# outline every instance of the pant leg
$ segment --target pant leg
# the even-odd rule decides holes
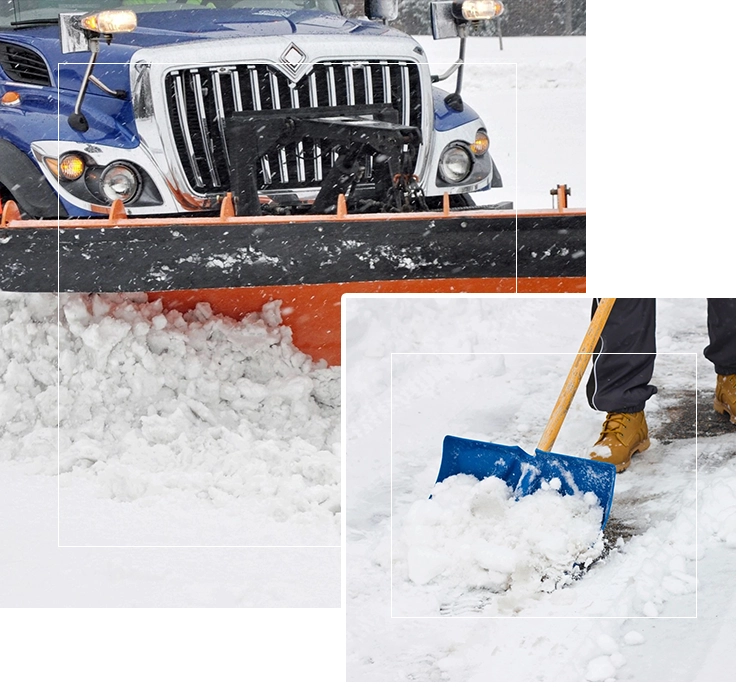
[[[736,299],[708,299],[708,328],[710,343],[704,350],[705,357],[713,363],[717,374],[722,375],[731,375],[736,373],[736,337],[735,333],[736,327]]]
[[[600,411],[633,413],[643,410],[646,402],[658,389],[649,383],[652,377],[656,350],[655,333],[655,299],[617,299],[602,333],[593,356],[593,365],[587,386],[587,395],[590,406]],[[592,314],[599,302],[594,300]]]

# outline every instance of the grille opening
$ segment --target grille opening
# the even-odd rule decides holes
[[[422,110],[420,80],[417,66],[413,62],[374,60],[373,61],[320,62],[294,85],[282,72],[266,64],[187,68],[166,73],[166,91],[171,130],[176,149],[187,180],[196,193],[223,193],[229,190],[229,162],[224,131],[226,119],[235,111],[278,110],[296,108],[335,107],[341,115],[348,105],[390,103],[399,111],[402,124],[420,127]],[[263,157],[256,165],[260,191],[285,190],[318,187],[334,163],[334,152],[328,143],[305,137],[299,144],[288,146]],[[363,183],[372,181],[372,166],[368,163]]]
[[[44,86],[51,86],[51,80],[47,67],[42,57],[32,49],[5,42],[0,42],[0,67],[12,81]]]

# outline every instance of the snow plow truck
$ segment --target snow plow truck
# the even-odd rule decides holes
[[[476,192],[503,184],[489,148],[488,126],[461,96],[467,25],[497,17],[504,9],[498,0],[449,0],[430,3],[433,38],[457,38],[460,58],[442,74],[433,74],[420,43],[387,23],[397,17],[397,0],[366,0],[364,19],[345,18],[336,0],[0,0],[0,291],[146,292],[181,310],[206,300],[217,311],[237,318],[271,300],[282,300],[285,322],[293,328],[296,345],[315,356],[339,363],[339,297],[345,292],[412,292],[585,291],[585,210],[568,208],[565,184],[552,190],[556,200],[551,210],[514,210],[510,203],[475,207]],[[456,77],[454,90],[435,85]]]

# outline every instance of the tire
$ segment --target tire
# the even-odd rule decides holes
[[[58,197],[41,172],[28,156],[14,145],[6,140],[0,139],[0,158],[3,162],[0,172],[0,197],[3,201],[14,200],[18,206],[23,217],[40,219],[49,218],[54,219],[67,217],[65,210],[61,207]]]

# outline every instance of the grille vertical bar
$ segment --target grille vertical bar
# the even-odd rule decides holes
[[[346,65],[345,69],[346,89],[346,101],[348,105],[355,105],[356,103],[355,97],[354,70],[350,65]]]
[[[313,153],[313,164],[315,181],[319,182],[323,179],[322,156],[322,148],[315,142],[312,147]],[[317,84],[317,74],[313,71],[309,76],[309,100],[311,108],[319,107]]]
[[[242,111],[243,109],[241,88],[240,86],[239,75],[237,69],[233,69],[230,74],[233,98],[234,111]]]
[[[281,102],[278,77],[275,72],[269,72],[268,74],[270,89],[272,110],[281,110]],[[278,163],[280,179],[281,183],[286,183],[289,179],[286,150],[283,146],[278,151]]]
[[[387,63],[384,63],[382,67],[383,73],[383,103],[391,103],[392,101],[391,73],[390,67]]]
[[[213,92],[215,96],[215,103],[217,115],[217,121],[223,152],[228,165],[230,164],[229,153],[226,139],[225,118],[225,109],[221,81],[221,76],[219,72],[215,70],[212,73],[212,82]]]
[[[262,107],[260,92],[260,82],[258,72],[254,66],[248,67],[252,104],[252,111],[260,111]],[[270,163],[266,155],[261,160],[261,172],[263,176],[264,186],[267,187],[271,184],[272,176]]]
[[[202,88],[201,75],[197,72],[191,74],[191,85],[195,99],[199,130],[201,135],[201,145],[207,162],[208,172],[214,187],[221,187],[219,175],[217,171],[213,154],[213,147],[207,120],[206,107],[204,101]]]
[[[185,143],[186,153],[195,182],[199,186],[204,186],[197,161],[190,131],[184,86],[182,77],[179,73],[175,78],[175,100],[177,107],[177,111],[178,123],[180,127],[180,133]]]
[[[408,65],[402,63],[400,66],[402,86],[402,99],[401,97],[402,111],[401,116],[402,124],[409,126],[411,121],[410,104],[410,77]]]
[[[306,176],[304,158],[304,149],[303,142],[301,141],[294,146],[296,158],[297,181],[303,184],[306,180]],[[296,84],[290,84],[290,100],[292,108],[300,108],[300,99]]]

